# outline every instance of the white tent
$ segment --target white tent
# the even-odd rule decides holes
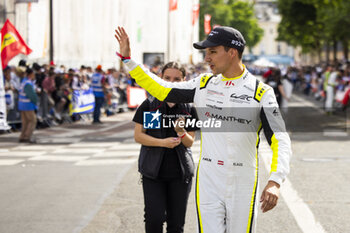
[[[257,59],[257,60],[253,62],[253,65],[261,67],[275,67],[276,65],[276,64],[272,62],[265,58],[261,58]]]

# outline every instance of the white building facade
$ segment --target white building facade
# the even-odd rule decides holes
[[[119,67],[119,60],[114,53],[120,49],[113,33],[117,26],[123,26],[129,34],[133,59],[143,62],[150,58],[157,56],[162,61],[178,61],[182,63],[198,62],[200,58],[199,52],[192,47],[192,43],[198,41],[199,23],[198,19],[192,25],[193,8],[200,0],[177,0],[177,9],[169,12],[169,0],[164,0],[53,0],[53,31],[54,53],[54,64],[71,67],[79,67],[83,65],[95,66],[100,63],[104,67]],[[35,3],[19,3],[15,4],[15,0],[7,0],[6,9],[11,7],[16,11],[9,18],[33,51],[26,59],[30,62],[49,63],[49,24],[49,0],[39,0]],[[9,63],[15,65],[22,56],[18,56]]]
[[[278,41],[276,40],[278,36],[278,25],[281,21],[281,17],[278,12],[277,5],[277,0],[256,0],[254,6],[255,14],[258,19],[258,23],[260,27],[264,30],[264,34],[261,40],[252,50],[254,55],[284,55],[296,58],[296,53],[295,49],[291,46],[284,42]]]

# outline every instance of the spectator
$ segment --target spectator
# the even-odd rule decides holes
[[[55,77],[55,81],[56,91],[52,93],[52,98],[54,99],[56,107],[56,111],[61,115],[68,111],[68,107],[70,102],[69,97],[68,97],[71,92],[71,90],[69,84],[70,83],[68,78],[66,79],[65,79],[63,74],[57,74]]]
[[[286,114],[288,111],[288,104],[290,97],[291,99],[293,89],[292,76],[292,72],[290,66],[287,70],[286,74],[284,75],[282,80],[281,81],[283,88],[283,92],[285,96],[283,96],[281,103],[281,108]]]
[[[35,111],[37,108],[36,103],[37,105],[37,94],[36,94],[33,82],[35,79],[35,75],[33,70],[27,67],[26,73],[26,77],[22,80],[19,97],[18,107],[21,112],[21,117],[22,125],[21,134],[18,142],[32,143],[36,143],[35,139],[32,138],[33,133],[36,126],[36,116]]]
[[[330,72],[328,80],[327,78],[326,91],[327,89],[326,94],[325,110],[327,114],[332,114],[334,111],[333,104],[335,93],[335,89],[337,82],[338,71],[333,67],[331,72]]]
[[[95,98],[95,106],[93,114],[93,124],[102,124],[101,120],[100,122],[101,109],[104,103],[104,99],[105,97],[104,93],[105,83],[105,78],[103,74],[102,67],[101,65],[98,65],[95,70],[95,72],[92,77],[92,87]]]
[[[4,85],[6,101],[7,109],[7,115],[9,111],[9,110],[14,109],[14,97],[17,92],[17,91],[14,84],[11,79],[11,69],[8,65],[3,71],[4,79]]]
[[[276,97],[278,105],[281,106],[282,97],[286,99],[287,100],[289,99],[285,94],[281,80],[281,73],[279,69],[273,68],[271,71],[270,75],[268,76],[267,77],[266,83],[271,86],[274,90]]]
[[[193,144],[195,135],[194,128],[173,127],[169,128],[153,129],[144,129],[143,124],[145,112],[159,110],[161,114],[172,116],[182,115],[188,113],[194,120],[196,116],[195,108],[188,104],[178,104],[166,102],[162,102],[152,97],[150,97],[142,103],[135,114],[133,121],[135,122],[135,141],[142,144],[139,163],[139,171],[142,175],[142,183],[144,195],[145,209],[145,232],[150,233],[157,233],[163,232],[163,223],[167,221],[167,232],[183,232],[188,197],[191,189],[192,177],[194,174],[194,164],[191,156],[191,152],[190,148]],[[171,82],[180,82],[184,81],[185,74],[185,69],[175,62],[170,62],[164,66],[161,76],[165,80]],[[185,119],[174,117],[169,120],[177,122]],[[154,164],[160,164],[156,167]]]

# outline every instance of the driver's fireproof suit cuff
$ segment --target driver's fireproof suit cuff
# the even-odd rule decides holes
[[[272,173],[269,179],[270,182],[270,180],[275,182],[279,184],[281,186],[284,181],[285,180],[278,175],[279,174],[273,173]]]
[[[131,71],[135,69],[138,65],[136,62],[131,59],[126,62],[124,62],[125,65],[128,71]]]

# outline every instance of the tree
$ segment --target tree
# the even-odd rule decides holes
[[[206,36],[204,33],[203,20],[204,22],[204,14],[212,14],[211,26],[216,24],[224,26],[230,26],[240,31],[244,37],[249,48],[253,47],[259,42],[263,35],[263,30],[258,26],[258,22],[254,14],[253,4],[245,1],[229,0],[201,0],[200,3],[201,6],[200,11],[200,38],[204,39]]]
[[[343,46],[343,53],[346,60],[348,59],[350,32],[348,29],[350,28],[350,19],[349,15],[350,11],[350,2],[347,0],[333,0],[335,1],[325,2],[329,4],[323,4],[319,9],[319,16],[324,24],[325,33],[328,37],[327,39],[333,41],[333,49],[334,57],[335,61],[337,59],[336,55],[336,51],[338,42],[341,42]]]
[[[322,25],[317,19],[317,14],[316,7],[312,4],[305,3],[300,1],[290,0],[278,0],[278,7],[279,11],[282,16],[281,22],[278,27],[278,36],[277,40],[284,41],[293,46],[301,46],[304,53],[310,52],[315,50],[320,52],[321,46],[321,37]]]
[[[329,51],[329,46],[333,44],[334,59],[336,60],[337,45],[340,40],[342,42],[344,50],[344,55],[347,59],[348,53],[348,42],[350,37],[350,33],[348,29],[350,26],[350,20],[348,16],[350,11],[350,2],[347,0],[325,0],[321,1],[317,0],[278,0],[278,6],[282,19],[279,25],[278,30],[279,33],[278,40],[285,41],[291,45],[296,46],[301,46],[303,53],[316,52],[319,54],[319,59],[321,62],[321,51],[326,45],[326,50]]]

